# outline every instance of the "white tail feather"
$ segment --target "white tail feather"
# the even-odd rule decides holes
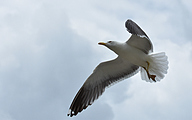
[[[149,62],[148,60],[149,64],[149,66],[148,70],[150,75],[156,75],[155,80],[158,81],[159,81],[164,78],[165,74],[167,74],[168,66],[168,59],[167,61],[168,57],[164,54],[166,53],[162,52],[160,53],[148,55],[150,56]],[[145,69],[143,68],[142,67],[140,71],[141,73],[141,79],[146,81],[149,82],[154,82],[153,80],[149,78]]]

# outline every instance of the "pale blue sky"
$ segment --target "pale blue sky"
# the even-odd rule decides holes
[[[192,1],[186,0],[171,0],[167,1],[157,0],[120,0],[116,1],[106,0],[98,1],[81,0],[77,1],[67,0],[62,1],[58,0],[53,1],[49,0],[1,0],[0,3],[0,120],[102,120],[123,120],[127,119],[134,120],[171,120],[192,119],[191,109],[192,103],[192,99],[190,91],[192,91],[192,78],[191,74],[192,60],[192,42],[191,38],[192,24],[192,9],[191,7]],[[131,19],[140,25],[150,38],[153,44],[155,53],[165,51],[169,60],[169,68],[168,73],[161,82],[151,84],[141,80],[140,73],[115,85],[107,89],[103,95],[84,111],[72,118],[66,116],[70,105],[75,95],[83,83],[97,65],[101,62],[115,58],[116,56],[113,52],[106,48],[97,44],[98,42],[112,40],[125,41],[131,36],[124,27],[124,23],[127,19]]]

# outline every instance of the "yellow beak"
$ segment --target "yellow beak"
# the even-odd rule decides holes
[[[102,42],[97,43],[100,45],[106,45],[106,43]]]

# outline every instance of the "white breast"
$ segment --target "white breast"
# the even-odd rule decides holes
[[[144,52],[140,50],[125,43],[121,43],[123,44],[119,44],[117,48],[114,50],[119,56],[125,60],[127,60],[133,64],[144,67],[146,67],[147,63],[146,62],[148,58],[148,55],[144,53]]]

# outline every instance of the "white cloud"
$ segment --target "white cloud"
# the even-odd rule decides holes
[[[125,29],[124,24],[127,18],[131,18],[145,30],[154,44],[155,52],[165,51],[169,58],[169,71],[164,80],[156,84],[147,83],[141,80],[139,74],[106,90],[103,96],[92,105],[73,119],[108,119],[112,120],[121,119],[169,119],[180,119],[184,118],[188,119],[192,118],[191,113],[190,102],[192,99],[188,92],[191,91],[191,79],[190,70],[192,66],[191,59],[191,52],[192,44],[190,40],[191,22],[190,24],[191,14],[191,7],[189,7],[190,1],[150,1],[127,1],[123,0],[119,1],[88,1],[84,0],[80,1],[23,1],[10,1],[1,1],[0,12],[0,72],[0,113],[2,119],[15,120],[34,120],[71,119],[66,116],[71,102],[77,91],[98,63],[115,57],[114,53],[106,48],[96,45],[100,41],[115,40],[126,41],[130,35]],[[181,2],[183,6],[179,6]]]

